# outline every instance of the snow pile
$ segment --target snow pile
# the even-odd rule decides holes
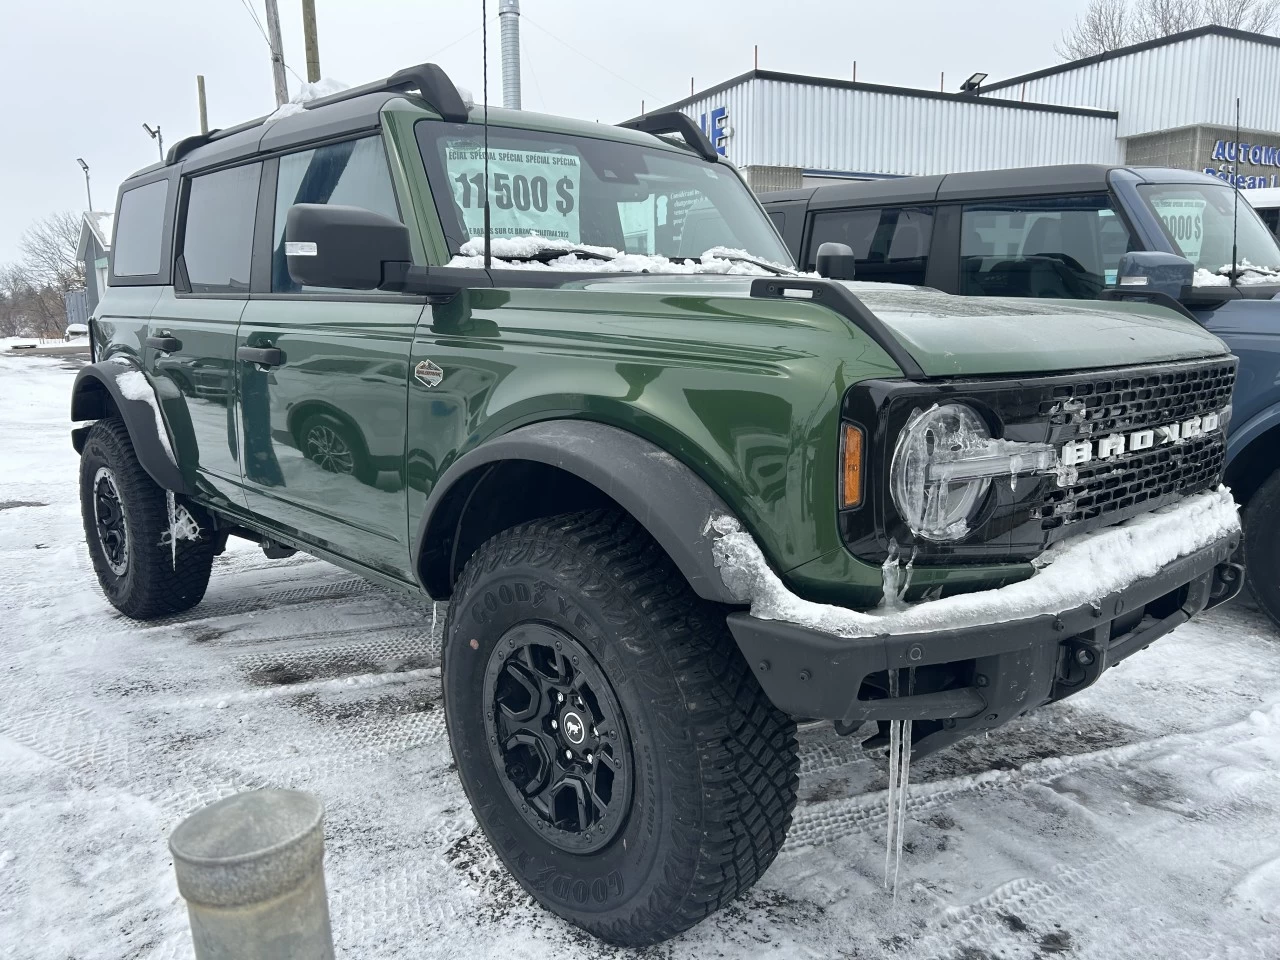
[[[282,105],[267,118],[267,123],[300,113],[304,110],[306,103],[341,92],[348,89],[348,85],[331,78],[323,78],[313,83],[302,83],[298,93],[287,103]]]
[[[176,465],[177,463],[155,393],[150,383],[140,370],[131,369],[116,376],[116,382],[126,399],[145,402],[153,409],[158,435],[168,457]]]
[[[1255,265],[1246,259],[1236,266],[1238,285],[1280,284],[1280,269]],[[1210,271],[1204,268],[1197,268],[1193,278],[1193,286],[1230,286],[1231,265],[1225,265],[1217,271]]]
[[[491,255],[495,264],[503,268],[611,273],[702,274],[765,276],[775,275],[777,270],[800,276],[789,267],[760,259],[743,250],[715,247],[704,252],[698,260],[688,262],[674,261],[662,256],[621,252],[615,248],[572,243],[562,240],[531,235],[516,237],[491,237]],[[474,238],[461,245],[459,254],[450,260],[449,267],[483,269],[483,238]],[[565,255],[546,261],[507,258],[524,258],[562,250]],[[603,259],[594,259],[571,252],[600,255]]]
[[[774,573],[753,538],[730,516],[713,517],[709,524],[720,536],[712,548],[724,582],[735,595],[751,603],[751,614],[759,619],[787,621],[847,638],[913,633],[1012,621],[1046,613],[1064,611],[1091,602],[1154,574],[1173,561],[1240,530],[1238,511],[1228,489],[1221,487],[1109,528],[1085,534],[1048,548],[1036,564],[1042,568],[1032,578],[998,589],[954,596],[876,614],[807,601],[791,593]]]

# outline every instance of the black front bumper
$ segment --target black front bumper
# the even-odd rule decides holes
[[[796,717],[833,720],[844,733],[870,721],[910,720],[924,722],[916,727],[916,755],[980,731],[994,728],[1040,705],[1069,696],[1091,685],[1104,671],[1208,608],[1233,598],[1243,585],[1243,569],[1230,560],[1239,542],[1239,535],[1223,539],[1169,564],[1154,577],[1072,610],[1014,621],[914,634],[848,639],[782,621],[761,620],[741,611],[728,615],[728,625],[767,695],[778,708]],[[916,668],[916,693],[890,698],[886,692],[888,671]]]

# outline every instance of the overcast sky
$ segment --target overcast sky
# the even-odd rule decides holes
[[[1085,5],[1085,0],[1039,3],[1017,0],[878,2],[855,0],[647,0],[625,4],[588,0],[521,0],[524,108],[594,120],[617,121],[639,113],[642,98],[650,108],[688,96],[691,74],[700,90],[750,69],[753,44],[759,44],[761,68],[847,79],[856,60],[861,81],[937,89],[942,70],[949,90],[979,69],[997,80],[1057,63],[1052,45]],[[84,180],[75,158],[82,157],[91,165],[94,208],[112,210],[118,183],[131,172],[158,159],[157,146],[141,126],[159,124],[167,144],[198,130],[195,74],[205,74],[210,127],[228,126],[270,111],[274,106],[268,48],[245,4],[262,16],[263,0],[7,0],[0,15],[0,118],[4,131],[0,153],[0,263],[16,258],[21,234],[32,221],[54,210],[85,208]],[[322,74],[352,85],[386,76],[403,66],[432,60],[481,98],[481,0],[316,0]],[[286,62],[305,78],[300,0],[280,0]],[[490,0],[490,102],[502,102],[495,0]],[[289,73],[291,95],[299,79]]]

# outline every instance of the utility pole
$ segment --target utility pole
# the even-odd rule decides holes
[[[319,60],[317,30],[315,8],[315,0],[302,0],[302,9],[306,62],[307,79],[309,83],[315,83],[321,79]]]
[[[86,192],[88,204],[88,210],[93,211],[90,183],[90,170],[89,166],[83,158],[77,158],[77,162],[82,169],[84,173],[86,184]]]
[[[208,134],[208,127],[205,84],[205,79],[203,75],[197,75],[198,101],[200,130],[201,134]]]
[[[277,0],[265,0],[265,6],[269,45],[271,49],[272,70],[274,87],[277,106],[285,104],[289,99],[286,77]]]

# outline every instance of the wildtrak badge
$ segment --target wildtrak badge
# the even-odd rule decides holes
[[[1218,412],[1194,417],[1177,423],[1120,434],[1114,434],[1094,440],[1080,440],[1069,442],[1063,446],[1060,459],[1064,466],[1077,466],[1095,460],[1108,460],[1125,454],[1176,443],[1218,430],[1222,424],[1222,414]]]

